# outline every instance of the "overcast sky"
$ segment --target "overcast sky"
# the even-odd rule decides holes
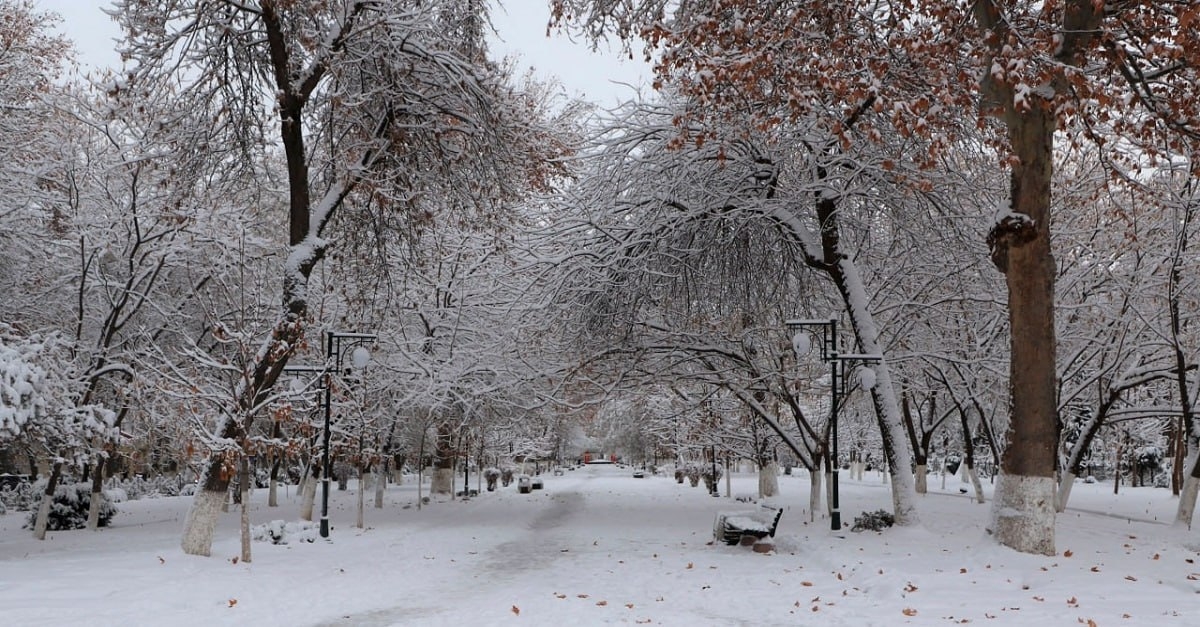
[[[519,67],[532,67],[542,79],[558,78],[568,95],[585,97],[607,107],[633,96],[634,91],[621,83],[648,88],[650,68],[640,61],[640,49],[635,62],[623,58],[615,48],[593,53],[587,43],[573,43],[560,33],[547,39],[546,29],[549,13],[547,0],[499,0],[500,5],[493,10],[493,20],[497,33],[490,45],[497,55],[512,55],[519,58]],[[57,13],[63,17],[62,31],[75,42],[84,65],[98,66],[115,65],[118,61],[114,48],[114,40],[119,34],[115,23],[99,9],[110,4],[109,0],[34,0],[39,8]]]

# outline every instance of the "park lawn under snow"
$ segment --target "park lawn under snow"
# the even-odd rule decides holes
[[[1200,624],[1200,541],[1194,532],[1170,527],[1176,503],[1167,489],[1125,488],[1115,497],[1110,484],[1079,484],[1072,497],[1072,507],[1058,519],[1057,556],[1022,555],[996,545],[984,532],[990,508],[959,494],[960,480],[931,477],[931,493],[919,499],[921,527],[832,535],[824,517],[808,523],[808,476],[781,476],[783,514],[774,553],[758,554],[746,547],[709,544],[714,513],[746,506],[659,475],[636,480],[627,469],[591,466],[545,478],[545,490],[518,495],[515,485],[465,501],[436,503],[417,510],[415,483],[388,487],[384,509],[366,508],[367,529],[353,528],[354,492],[333,492],[331,539],[280,545],[255,542],[252,563],[239,562],[238,513],[223,514],[210,559],[183,555],[177,541],[189,498],[160,498],[121,503],[111,529],[49,533],[44,543],[33,540],[19,512],[0,516],[0,625],[583,625],[606,624],[697,625],[1153,625],[1157,627]],[[890,491],[875,472],[862,481],[841,481],[844,518],[848,524],[860,513],[889,507]],[[299,498],[281,492],[279,508],[265,507],[265,489],[253,494],[252,524],[296,519]],[[754,474],[734,475],[733,495],[754,491]]]

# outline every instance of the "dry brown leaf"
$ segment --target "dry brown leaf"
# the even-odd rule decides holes
[[[1155,553],[1152,558],[1152,560],[1159,560],[1161,557],[1159,553]]]
[[[1044,597],[1038,596],[1032,596],[1033,600],[1040,602],[1044,602]]]
[[[901,612],[906,616],[910,616],[908,617],[914,616],[918,613],[916,609],[910,608],[904,608]]]
[[[812,587],[814,584],[810,581],[802,581],[801,584],[804,587]]]
[[[232,608],[233,607],[238,603],[237,598],[233,598],[228,600],[228,607]]]
[[[514,605],[511,608],[512,613],[515,615],[519,615],[520,613],[520,609],[518,606]]]
[[[691,562],[689,562],[686,567],[686,569],[692,569],[694,568],[694,564]]]
[[[906,592],[914,592],[918,590],[918,587],[917,587],[910,582],[909,582],[905,585],[904,590]]]
[[[1094,566],[1090,568],[1091,572],[1100,572],[1100,570],[1099,566]]]
[[[587,594],[579,594],[578,593],[577,598],[584,599],[588,598],[590,596]]]
[[[626,602],[625,607],[629,609],[633,609],[634,608],[634,604],[632,603],[627,603]]]
[[[601,601],[597,601],[596,604],[598,606],[607,606],[607,601],[605,600],[599,600]]]
[[[1072,551],[1068,549],[1063,552],[1063,557],[1069,558],[1073,556],[1073,551]]]
[[[567,595],[566,594],[556,593],[555,596],[559,599],[565,599]]]
[[[1137,580],[1134,576],[1128,575],[1127,575],[1123,578],[1129,581],[1137,581]]]
[[[960,568],[960,574],[965,574],[969,571],[965,568]]]
[[[1076,606],[1078,602],[1076,597],[1072,596],[1067,600],[1067,604],[1071,606]]]

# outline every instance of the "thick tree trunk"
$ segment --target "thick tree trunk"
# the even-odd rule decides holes
[[[918,494],[927,494],[928,489],[927,484],[928,466],[923,463],[918,463],[916,466],[915,479],[915,492]]]
[[[1011,174],[1012,214],[994,227],[989,237],[994,262],[1005,274],[1008,287],[1011,348],[1009,397],[1011,413],[1008,435],[993,507],[994,533],[1001,544],[1025,553],[1055,554],[1054,530],[1056,493],[1054,477],[1059,437],[1056,397],[1056,343],[1054,325],[1054,281],[1056,269],[1050,246],[1050,189],[1052,170],[1052,134],[1056,126],[1050,103],[1036,98],[1028,111],[1010,112],[1006,118],[1011,145],[1018,159]]]
[[[53,500],[54,494],[58,486],[62,473],[62,462],[56,462],[52,466],[38,511],[35,520],[33,535],[36,540],[44,540],[47,532],[49,514]]]
[[[967,477],[974,490],[976,501],[981,504],[985,502],[985,497],[980,480],[973,463],[964,463]]]
[[[226,495],[224,491],[219,492],[206,489],[201,489],[196,492],[185,521],[184,532],[181,542],[181,547],[186,554],[192,555],[209,556],[216,525],[222,507],[226,499]]]

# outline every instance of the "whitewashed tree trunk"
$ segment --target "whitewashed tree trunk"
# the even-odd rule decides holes
[[[99,520],[99,516],[104,497],[103,490],[104,466],[103,460],[98,459],[96,462],[89,503],[89,509],[86,528],[93,531],[98,530]]]
[[[207,556],[211,555],[211,546],[216,525],[221,509],[226,500],[226,493],[200,489],[195,494],[185,521],[185,530],[181,542],[181,547],[186,554]]]
[[[1056,511],[1060,513],[1065,511],[1068,502],[1076,479],[1075,473],[1069,471],[1063,473],[1060,480],[1056,497]]]
[[[241,562],[248,563],[252,562],[249,506],[250,494],[250,477],[248,460],[244,455],[240,461],[239,476],[239,489],[241,493],[240,502],[240,518],[239,522],[241,545]]]
[[[832,496],[833,485],[832,478],[832,470],[824,470],[825,504],[825,515],[831,517],[832,517],[832,505],[833,501]]]
[[[300,519],[312,522],[315,499],[317,490],[317,482],[314,477],[308,476],[304,482],[301,494],[301,502]]]
[[[998,542],[1015,550],[1026,553],[1048,555],[1055,555],[1055,518],[1056,484],[1052,477],[1031,477],[1006,474],[1002,473],[997,480],[992,509],[992,530]]]
[[[48,517],[51,505],[52,498],[43,497],[37,512],[33,533],[34,538],[38,540],[44,540],[46,535],[48,523]]]
[[[278,507],[277,492],[278,480],[273,476],[269,481],[268,494],[268,507]]]
[[[820,471],[809,471],[810,483],[810,500],[809,504],[810,518],[810,522],[815,522],[816,518],[815,513],[820,508],[821,498],[821,475]]]
[[[388,473],[385,471],[375,476],[374,491],[374,507],[378,509],[383,508],[385,487],[387,483]]]
[[[760,466],[758,479],[759,495],[760,498],[770,498],[779,495],[778,468],[774,461],[765,465]]]
[[[365,528],[364,514],[365,492],[374,477],[374,473],[368,472],[360,472],[359,482],[356,507],[356,527],[360,529]]]
[[[453,468],[436,468],[433,473],[430,489],[430,496],[453,496],[455,473]]]
[[[978,474],[973,466],[966,466],[966,472],[967,476],[974,489],[976,501],[981,504],[985,502],[985,498],[982,486]]]
[[[54,495],[57,489],[61,476],[62,462],[57,462],[53,466],[45,488],[43,492],[43,496],[36,517],[33,532],[34,538],[38,540],[44,540],[46,535],[48,524],[48,518]]]
[[[1181,490],[1176,517],[1174,524],[1191,529],[1197,501],[1197,496],[1200,491],[1200,454],[1200,448],[1194,448],[1188,456],[1185,468],[1187,472]]]
[[[919,494],[927,494],[927,476],[928,470],[926,464],[916,464],[915,483],[915,492]]]
[[[98,530],[100,509],[105,497],[102,490],[98,492],[93,490],[90,495],[88,518],[86,524],[86,528],[93,531]]]

